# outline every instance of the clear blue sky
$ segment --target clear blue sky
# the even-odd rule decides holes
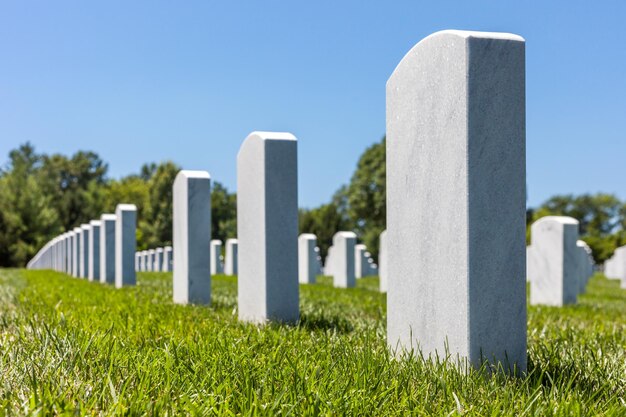
[[[308,1],[183,1],[0,1],[0,163],[6,163],[9,150],[28,140],[41,152],[70,154],[79,149],[93,150],[108,162],[112,178],[138,171],[141,163],[170,159],[188,169],[204,169],[233,191],[236,183],[236,154],[243,139],[253,130],[281,130],[293,132],[299,139],[299,204],[308,208],[327,201],[340,184],[348,182],[361,152],[385,134],[385,82],[404,54],[422,38],[442,28],[513,32],[527,40],[527,163],[529,203],[533,207],[555,193],[612,192],[626,200],[626,1],[509,2],[505,1]]]

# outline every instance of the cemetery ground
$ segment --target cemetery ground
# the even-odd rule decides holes
[[[518,378],[476,371],[465,374],[446,362],[437,363],[416,358],[393,360],[386,345],[385,295],[378,292],[378,278],[362,278],[355,289],[335,289],[329,278],[320,278],[316,285],[301,285],[301,322],[296,326],[272,324],[261,327],[237,322],[236,278],[221,276],[213,277],[212,307],[174,305],[171,299],[171,273],[138,273],[138,285],[120,290],[48,270],[0,270],[0,414],[129,414],[320,415],[599,415],[626,415],[626,290],[620,290],[618,281],[609,281],[599,274],[593,277],[578,304],[561,308],[528,307],[528,375]]]

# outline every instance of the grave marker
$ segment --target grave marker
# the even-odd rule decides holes
[[[513,34],[458,31],[442,31],[429,36],[413,47],[404,57],[387,82],[387,197],[388,343],[393,351],[420,349],[425,356],[447,354],[478,366],[485,360],[502,363],[505,369],[524,371],[526,366],[525,209],[525,74],[524,39]]]

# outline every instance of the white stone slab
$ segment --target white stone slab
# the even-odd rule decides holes
[[[333,236],[332,255],[330,262],[331,270],[333,277],[333,283],[334,287],[343,288],[350,288],[355,287],[356,283],[355,274],[355,257],[354,257],[356,241],[356,234],[348,231],[340,231]]]
[[[153,272],[156,270],[154,269],[156,258],[156,253],[155,249],[150,249],[148,250],[147,251],[147,257],[148,261],[147,266],[147,271],[149,272]]]
[[[208,172],[202,171],[189,171],[183,170],[177,174],[173,187],[173,282],[173,298],[175,303],[183,303],[210,304],[211,298],[211,278],[210,251],[211,229],[211,203],[210,176]]]
[[[100,219],[101,223],[100,238],[100,282],[102,283],[115,284],[115,232],[116,217],[115,214],[110,214],[102,214]]]
[[[225,258],[224,271],[225,275],[233,276],[238,274],[238,240],[233,238],[226,240]]]
[[[299,283],[304,284],[314,284],[316,281],[316,277],[318,270],[318,252],[316,252],[317,240],[316,234],[305,233],[298,236],[298,264],[299,270],[298,274],[299,278]]]
[[[80,277],[80,269],[81,259],[80,252],[81,244],[82,230],[79,226],[73,229],[74,234],[73,245],[73,252],[72,259],[73,257],[72,270],[72,277]]]
[[[578,237],[579,222],[571,217],[559,216],[546,216],[534,222],[531,227],[532,250],[528,264],[528,274],[531,284],[530,299],[531,305],[541,305],[559,306],[576,303],[577,296],[580,286],[578,250],[576,244]]]
[[[387,237],[386,239],[387,231],[385,230],[380,234],[379,247],[379,263],[378,267],[379,279],[379,286],[380,292],[386,293],[388,289],[388,278],[387,255]]]
[[[73,239],[74,231],[70,231],[66,233],[66,260],[65,273],[71,275],[72,268],[73,242],[74,237]]]
[[[90,233],[90,228],[89,224],[81,224],[81,234],[79,252],[79,276],[82,278],[87,278],[88,273],[89,261],[89,256],[88,249],[89,251]]]
[[[298,228],[297,175],[297,142],[295,137],[289,133],[267,132],[253,132],[246,138],[239,151],[237,159],[237,222],[239,247],[238,280],[238,311],[240,320],[259,323],[271,320],[282,322],[296,322],[299,318],[298,258],[297,248]]]
[[[419,348],[426,357],[436,354],[443,358],[448,353],[477,367],[485,360],[502,363],[506,369],[526,370],[525,208],[525,41],[519,36],[508,34],[458,31],[443,31],[431,35],[414,46],[401,61],[387,83],[387,151],[388,325],[388,343],[395,352]]]
[[[362,278],[367,275],[366,270],[367,267],[365,254],[367,250],[366,244],[356,244],[354,249],[355,263],[355,278]]]
[[[165,272],[171,272],[172,270],[172,256],[173,250],[172,246],[165,246],[164,249],[163,260],[162,271]]]
[[[211,267],[211,275],[223,274],[222,257],[222,244],[221,240],[211,240],[210,245]]]
[[[125,286],[132,286],[136,285],[136,275],[134,267],[134,254],[136,250],[136,236],[137,210],[135,205],[131,204],[118,204],[116,208],[115,235],[115,284],[116,288],[121,288]]]
[[[100,281],[100,237],[101,221],[97,220],[92,220],[90,223],[91,230],[91,234],[89,242],[88,257],[89,266],[88,267],[88,281]]]
[[[333,256],[334,248],[332,245],[328,248],[326,257],[324,263],[323,272],[325,276],[334,276],[333,267],[334,263]]]
[[[153,270],[156,272],[161,272],[161,270],[163,263],[163,248],[160,248],[160,247],[155,249],[155,254],[154,265]]]

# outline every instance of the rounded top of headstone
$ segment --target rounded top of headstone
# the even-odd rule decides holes
[[[254,150],[255,143],[260,143],[268,141],[297,141],[296,137],[292,134],[288,132],[276,132],[258,131],[254,131],[247,136],[243,142],[239,150],[237,159],[238,157],[238,160],[247,147],[252,147],[251,152],[259,152]]]
[[[135,211],[137,210],[136,205],[132,204],[121,203],[116,206],[116,212],[119,211]]]
[[[180,170],[177,175],[176,178],[180,177],[187,178],[211,179],[209,172],[200,170]]]
[[[492,32],[470,31],[449,29],[436,32],[422,39],[409,50],[400,61],[389,78],[389,80],[394,79],[397,72],[407,64],[412,67],[408,62],[417,54],[419,50],[425,47],[429,44],[442,44],[442,46],[448,46],[450,39],[456,38],[466,42],[470,39],[479,39],[500,40],[520,42],[525,42],[524,38],[515,34],[500,32]]]
[[[89,224],[92,226],[99,226],[101,225],[101,221],[99,220],[91,220]]]
[[[423,39],[425,40],[431,37],[447,34],[458,36],[464,38],[479,38],[488,39],[507,40],[525,42],[524,38],[518,35],[510,33],[504,32],[471,31],[465,30],[448,29],[434,33]]]
[[[250,133],[246,139],[253,137],[257,137],[261,140],[282,140],[297,141],[296,137],[292,134],[288,132],[281,132],[259,131],[255,131]]]
[[[579,225],[579,221],[571,217],[567,216],[546,216],[541,218],[534,222],[534,224],[538,224],[546,222],[553,222],[561,224],[578,225]]]
[[[336,233],[335,233],[334,237],[339,237],[339,236],[347,238],[355,238],[357,237],[355,233],[350,231],[340,231]]]

